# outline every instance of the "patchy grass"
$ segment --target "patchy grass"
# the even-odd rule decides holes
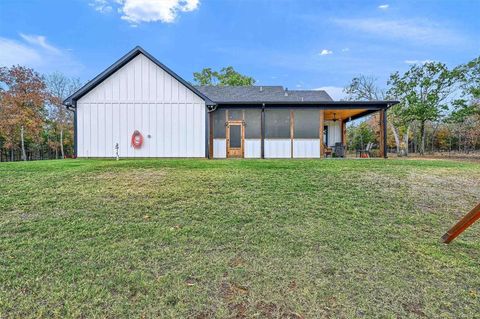
[[[0,164],[0,317],[72,317],[251,318],[318,318],[387,317],[472,318],[480,314],[480,224],[474,225],[450,245],[440,244],[440,238],[447,229],[480,200],[480,164],[448,161],[376,160],[232,160],[228,161],[188,160],[67,160],[58,161]]]

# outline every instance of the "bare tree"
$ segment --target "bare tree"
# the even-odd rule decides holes
[[[49,118],[54,122],[59,134],[59,139],[58,143],[62,158],[65,158],[64,147],[64,132],[73,123],[72,114],[62,105],[62,101],[79,89],[81,86],[81,81],[77,78],[70,78],[59,72],[54,72],[46,77],[46,81],[49,92],[53,96],[52,103],[48,108]]]
[[[373,101],[386,99],[386,92],[378,87],[376,78],[362,75],[354,77],[349,85],[343,89],[347,96],[347,100]],[[394,106],[388,114],[388,124],[394,136],[398,156],[403,153],[407,154],[407,148],[402,146],[405,144],[408,145],[408,137],[409,129],[408,125],[404,130],[404,143],[400,139],[401,128],[403,128],[405,123],[402,120],[398,115]]]

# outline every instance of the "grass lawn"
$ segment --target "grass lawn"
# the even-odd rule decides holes
[[[475,224],[450,245],[439,243],[443,233],[480,200],[480,163],[439,160],[202,160],[74,160],[0,164],[0,317],[68,317],[250,318],[397,318],[471,318],[480,316],[480,223]]]

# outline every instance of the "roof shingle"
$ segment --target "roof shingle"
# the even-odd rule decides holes
[[[333,101],[326,91],[320,90],[286,90],[281,86],[195,86],[195,88],[215,103],[237,103],[246,102],[251,103],[256,102],[260,103],[283,102],[318,102]]]

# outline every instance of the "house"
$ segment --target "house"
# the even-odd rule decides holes
[[[74,112],[75,140],[75,156],[80,157],[137,157],[187,157],[228,158],[234,157],[249,158],[320,158],[324,156],[328,148],[346,142],[346,122],[374,113],[380,112],[381,139],[380,148],[381,156],[386,156],[386,111],[396,101],[333,101],[325,91],[309,90],[287,90],[280,86],[244,86],[240,87],[198,86],[191,85],[140,47],[136,47],[64,101],[68,109]]]

